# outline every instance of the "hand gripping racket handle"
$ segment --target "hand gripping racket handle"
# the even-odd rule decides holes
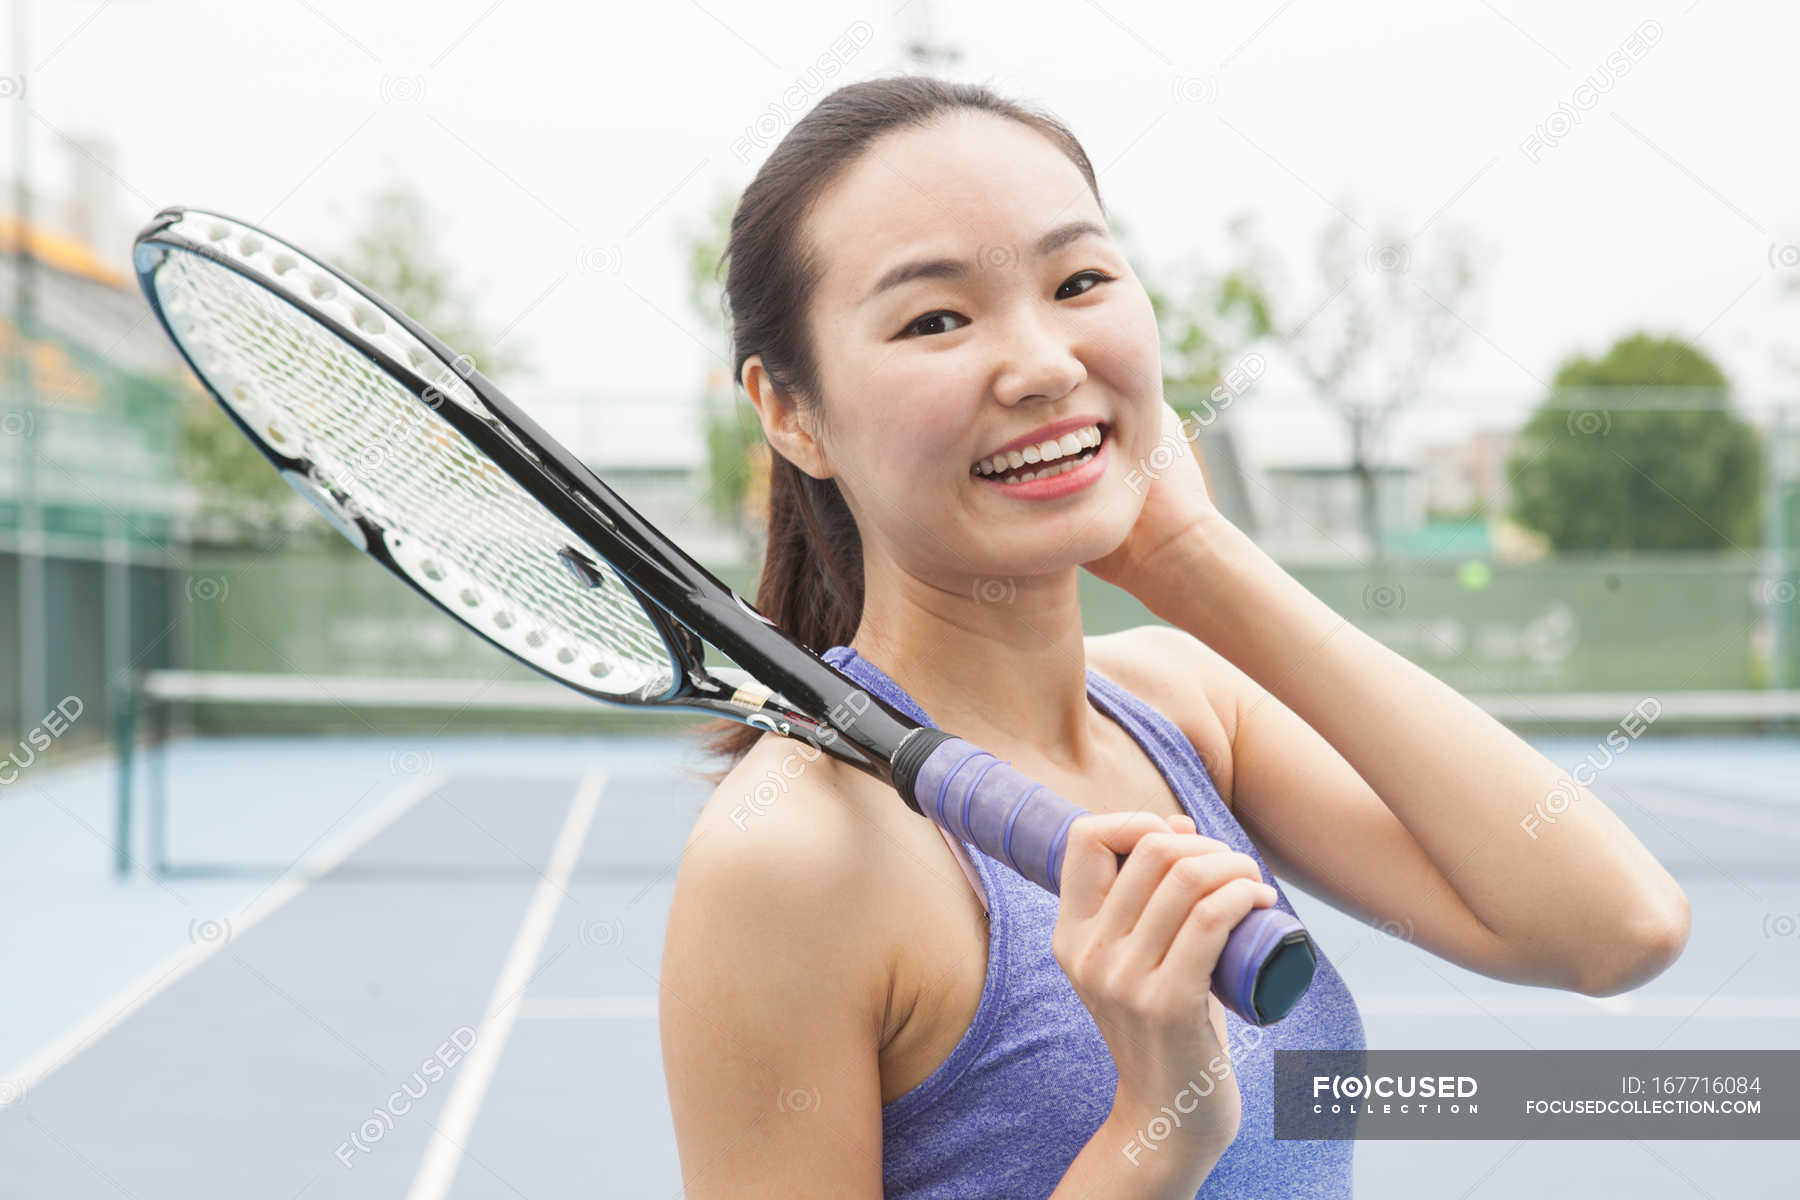
[[[1062,868],[1070,825],[1088,812],[1033,781],[987,752],[942,731],[923,727],[908,736],[892,759],[895,786],[914,808],[1038,885],[1059,894]],[[1268,1025],[1283,1018],[1309,987],[1317,959],[1309,935],[1294,917],[1274,907],[1255,909],[1231,931],[1212,975],[1212,991],[1245,1022]]]

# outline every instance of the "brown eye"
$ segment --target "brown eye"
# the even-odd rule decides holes
[[[1072,284],[1085,279],[1093,281],[1091,285],[1083,288],[1072,294],[1077,295],[1084,294],[1100,284],[1113,278],[1098,271],[1091,270],[1079,273],[1068,280],[1058,290],[1059,298],[1062,294],[1062,290],[1067,288]]]
[[[929,327],[946,320],[963,321],[966,325],[966,319],[954,313],[943,310],[921,316],[906,327],[906,334],[910,336],[927,336],[950,331],[940,327]]]

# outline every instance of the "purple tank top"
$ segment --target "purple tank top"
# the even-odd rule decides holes
[[[948,1057],[925,1081],[883,1108],[883,1178],[886,1197],[927,1200],[975,1197],[1047,1198],[1110,1110],[1117,1082],[1116,1067],[1097,1027],[1052,955],[1051,942],[1058,899],[964,842],[982,884],[989,913],[988,966],[982,995],[970,1026]],[[1352,1195],[1353,1141],[1276,1141],[1273,1137],[1273,1053],[1275,1049],[1362,1049],[1365,1045],[1360,1014],[1342,978],[1321,950],[1311,988],[1285,1019],[1269,1027],[1251,1026],[1226,1009],[1228,1048],[1242,1095],[1241,1131],[1196,1195],[1200,1198],[1346,1198]],[[1125,729],[1153,760],[1200,832],[1256,859],[1266,882],[1281,890],[1248,836],[1224,804],[1189,739],[1157,710],[1090,668],[1087,673],[1090,702]],[[847,646],[828,649],[825,660],[914,719],[935,727],[927,714],[889,676]],[[1157,1152],[1158,1129],[1145,1129],[1117,1149],[1123,1157],[1141,1160]],[[1285,893],[1276,901],[1282,910],[1293,912]]]

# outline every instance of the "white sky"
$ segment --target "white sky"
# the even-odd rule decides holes
[[[1479,291],[1460,314],[1471,330],[1439,381],[1463,422],[1506,423],[1536,397],[1564,354],[1596,353],[1635,326],[1697,338],[1752,399],[1800,391],[1773,356],[1800,304],[1780,295],[1779,247],[1800,244],[1800,160],[1793,152],[1792,118],[1800,111],[1800,13],[1786,3],[1553,3],[1548,0],[1446,0],[1346,5],[1265,2],[1238,6],[1055,0],[1027,5],[933,5],[937,33],[964,51],[963,71],[1058,113],[1088,146],[1109,208],[1129,226],[1139,270],[1160,273],[1219,253],[1230,216],[1253,210],[1270,245],[1303,273],[1318,229],[1341,208],[1372,232],[1386,222],[1425,232],[1412,254],[1419,267],[1447,228],[1467,229],[1481,246]],[[217,208],[328,254],[384,178],[403,173],[429,185],[441,236],[492,328],[510,326],[540,371],[515,397],[575,437],[561,410],[577,395],[661,398],[673,408],[698,390],[713,346],[687,308],[678,239],[719,190],[742,188],[762,156],[741,162],[732,143],[859,20],[875,37],[830,84],[892,70],[898,40],[926,5],[716,2],[587,6],[541,0],[265,0],[257,4],[140,0],[33,0],[26,94],[40,187],[58,193],[68,168],[58,135],[109,137],[118,153],[120,240],[164,203]],[[1530,162],[1520,145],[1589,76],[1606,84],[1606,60],[1648,19],[1660,38],[1558,144]],[[1268,394],[1254,426],[1280,457],[1306,456],[1329,432]],[[1294,299],[1310,308],[1319,284],[1300,274]]]

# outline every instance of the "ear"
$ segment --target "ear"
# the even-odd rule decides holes
[[[813,478],[822,479],[831,477],[834,473],[811,428],[811,424],[787,396],[776,389],[758,355],[747,359],[744,365],[741,382],[757,413],[766,438],[775,451]]]

